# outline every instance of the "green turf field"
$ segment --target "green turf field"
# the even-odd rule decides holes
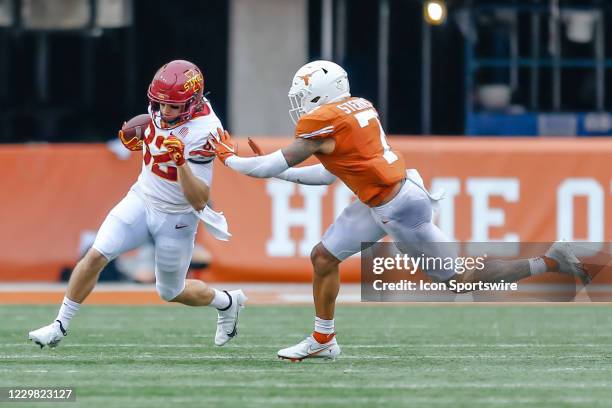
[[[76,388],[77,403],[40,403],[33,406],[140,407],[174,406],[189,407],[349,406],[355,407],[404,406],[427,407],[517,407],[521,406],[574,407],[612,406],[612,306],[594,306],[340,306],[337,315],[338,338],[344,354],[336,361],[308,361],[293,363],[277,360],[275,351],[300,340],[311,329],[312,311],[309,307],[279,306],[250,306],[241,316],[240,335],[223,349],[212,345],[216,315],[211,309],[170,306],[156,307],[117,307],[85,306],[73,322],[70,335],[55,349],[40,349],[26,341],[27,331],[48,323],[56,314],[56,306],[0,306],[0,386],[67,386]],[[0,404],[4,406],[26,407],[24,403]]]

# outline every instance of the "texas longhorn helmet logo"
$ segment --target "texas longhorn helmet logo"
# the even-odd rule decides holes
[[[303,76],[298,76],[299,78],[303,80],[305,85],[307,86],[309,85],[309,81],[312,76],[318,69],[315,69],[315,70],[311,72],[306,74]]]

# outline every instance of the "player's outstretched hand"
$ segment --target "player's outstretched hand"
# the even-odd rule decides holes
[[[172,159],[177,166],[181,166],[185,164],[184,151],[185,146],[183,142],[175,136],[172,135],[164,140],[163,145],[168,151]]]
[[[228,158],[237,154],[237,144],[232,140],[231,136],[228,131],[217,127],[217,135],[213,134],[213,138],[211,140],[216,152],[217,157],[225,164],[225,162]]]
[[[249,137],[248,139],[248,143],[253,152],[258,156],[261,156],[265,154],[264,152],[258,144],[253,140]]]

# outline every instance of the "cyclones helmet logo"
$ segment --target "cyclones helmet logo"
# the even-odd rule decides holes
[[[198,92],[202,88],[203,78],[202,74],[197,72],[191,69],[187,71],[186,70],[185,75],[187,79],[183,86],[184,90],[187,91]]]

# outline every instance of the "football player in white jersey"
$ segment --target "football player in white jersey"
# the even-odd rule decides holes
[[[215,344],[221,347],[235,336],[239,312],[247,299],[241,290],[227,292],[215,289],[198,280],[185,279],[191,258],[200,214],[206,209],[211,187],[214,151],[209,141],[212,132],[222,125],[204,94],[204,80],[200,69],[192,63],[184,60],[175,60],[164,65],[156,73],[148,89],[149,111],[152,122],[145,130],[143,139],[126,141],[121,132],[119,136],[129,150],[143,150],[143,165],[139,178],[125,197],[109,213],[100,228],[93,246],[79,262],[71,275],[66,293],[58,314],[51,324],[29,333],[29,338],[40,346],[55,347],[67,333],[71,319],[97,283],[99,273],[110,260],[152,239],[155,245],[155,270],[157,291],[164,300],[192,306],[210,306],[218,310],[218,319]]]

